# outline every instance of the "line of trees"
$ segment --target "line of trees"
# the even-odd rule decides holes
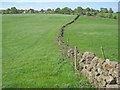
[[[20,14],[24,12],[24,11],[28,11],[29,12],[31,10],[31,13],[34,13],[35,10],[33,9],[25,10],[21,9],[22,10],[15,8],[17,7],[13,7],[9,8],[5,10],[1,10],[2,14]]]
[[[105,17],[103,18],[109,17],[107,18],[112,18],[116,19],[118,17],[116,16],[113,17],[112,15],[113,11],[112,8],[109,8],[109,10],[106,8],[100,8],[100,10],[96,10],[92,8],[89,8],[89,7],[85,9],[81,7],[78,7],[74,9],[68,8],[70,7],[65,7],[61,9],[61,8],[52,9],[48,8],[47,10],[41,9],[40,11],[32,9],[26,10],[20,9],[22,10],[15,8],[17,7],[12,7],[5,10],[2,10],[2,13],[5,14],[14,14],[29,13],[48,13],[63,14],[69,14],[69,15],[73,14],[71,15],[78,14],[90,16],[96,16],[98,13],[100,17]],[[106,17],[105,14],[107,13],[108,13]],[[30,11],[32,12],[29,12]]]
[[[89,13],[87,12],[91,13],[92,12],[97,13],[101,12],[106,13],[113,13],[112,8],[109,9],[109,10],[106,8],[101,8],[100,12],[99,10],[97,10],[90,8],[83,9],[82,7],[78,7],[73,10],[72,9],[68,7],[65,7],[61,9],[60,8],[52,9],[48,8],[47,10],[41,9],[41,10],[37,12],[38,14],[38,12],[43,13],[46,11],[53,12],[51,13],[64,14],[80,14]],[[15,7],[12,7],[5,10],[2,10],[3,14],[16,14],[23,13],[25,10],[22,9],[20,10]],[[31,10],[33,14],[35,12],[33,11],[37,11],[33,9],[30,9],[26,11],[30,11]]]

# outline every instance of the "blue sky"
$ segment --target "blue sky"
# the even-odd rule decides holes
[[[14,6],[19,9],[27,9],[32,8],[36,10],[45,9],[50,8],[54,9],[58,7],[62,8],[67,6],[68,7],[72,8],[73,9],[79,6],[83,7],[84,8],[90,7],[91,8],[96,9],[100,9],[101,7],[108,8],[113,8],[114,13],[115,12],[118,11],[118,2],[2,2],[1,1],[2,5],[1,9],[4,9],[9,8]]]

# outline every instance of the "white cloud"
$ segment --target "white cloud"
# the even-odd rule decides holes
[[[118,2],[120,0],[0,0],[0,2]]]

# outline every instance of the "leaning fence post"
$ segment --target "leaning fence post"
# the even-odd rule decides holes
[[[103,58],[104,60],[105,58],[104,51],[102,46],[101,45],[101,50]]]
[[[74,54],[75,62],[74,61],[75,65],[75,69],[77,72],[77,47],[75,46],[74,50]]]

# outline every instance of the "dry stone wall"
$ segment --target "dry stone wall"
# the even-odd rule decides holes
[[[62,54],[66,55],[66,57],[73,59],[76,57],[78,57],[75,59],[77,59],[76,63],[77,67],[76,67],[80,72],[82,74],[86,76],[87,76],[89,83],[97,88],[118,88],[120,85],[120,74],[118,73],[120,68],[120,64],[118,64],[118,62],[111,61],[108,59],[104,59],[97,57],[94,53],[90,52],[79,53],[79,52],[76,48],[74,52],[74,48],[71,48],[69,45],[65,44],[63,40],[62,39],[64,32],[64,28],[69,25],[75,22],[80,16],[81,15],[77,15],[77,17],[72,21],[61,27],[60,31],[57,37],[57,41],[60,46],[61,46]]]
[[[87,76],[90,83],[96,87],[99,88],[105,88],[103,87],[112,88],[118,88],[118,64],[117,62],[113,62],[108,59],[104,60],[106,59],[98,58],[97,55],[96,57],[94,53],[90,52],[85,52],[82,56],[78,63],[79,63],[79,70],[80,70],[82,74]]]

